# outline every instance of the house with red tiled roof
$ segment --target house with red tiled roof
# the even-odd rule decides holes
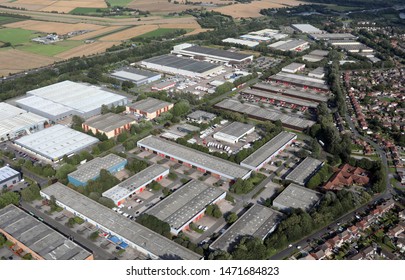
[[[329,181],[325,184],[324,189],[329,190],[339,190],[346,186],[359,185],[367,185],[370,179],[367,171],[359,167],[354,167],[348,164],[344,164],[332,177]]]

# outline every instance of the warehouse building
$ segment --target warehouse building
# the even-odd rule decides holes
[[[329,87],[324,80],[320,79],[303,76],[300,75],[280,72],[279,73],[269,77],[269,80],[275,81],[287,85],[293,85],[300,86],[306,89],[308,88],[313,89],[320,91],[327,92],[329,91]]]
[[[201,123],[207,123],[214,120],[217,116],[215,114],[207,112],[201,110],[197,110],[187,115],[187,120],[194,122]]]
[[[304,186],[317,171],[323,166],[323,162],[319,160],[309,157],[307,157],[296,167],[287,175],[285,179],[299,185]]]
[[[322,34],[327,32],[322,30],[321,30],[317,28],[310,24],[291,24],[292,28],[302,33],[313,34]]]
[[[323,95],[318,93],[318,92],[308,89],[303,90],[299,90],[282,86],[280,84],[272,83],[258,83],[251,86],[252,89],[256,89],[262,91],[270,92],[280,94],[294,98],[320,103],[321,102],[327,102],[328,98],[328,96]]]
[[[346,50],[347,52],[354,53],[372,53],[374,50],[371,48],[362,43],[356,41],[342,40],[335,40],[329,42],[332,46]]]
[[[213,134],[213,138],[222,141],[233,144],[237,143],[241,138],[253,132],[254,132],[255,128],[254,125],[246,124],[238,122],[234,122],[232,123]]]
[[[357,37],[349,33],[324,33],[320,34],[308,34],[309,37],[314,40],[319,41],[341,40],[353,40],[357,39]]]
[[[146,186],[155,181],[159,181],[169,174],[169,168],[164,167],[159,165],[152,165],[141,171],[129,178],[103,193],[102,196],[109,198],[118,206],[124,203],[127,198],[133,195],[141,192],[145,190]]]
[[[13,139],[20,136],[30,134],[33,132],[38,131],[44,129],[44,127],[49,121],[48,119],[43,117],[36,114],[31,113],[16,107],[3,102],[0,102],[0,142]]]
[[[295,73],[301,71],[305,69],[305,64],[297,63],[292,63],[282,68],[283,73],[284,72],[291,73]]]
[[[133,83],[138,86],[145,84],[148,84],[158,80],[161,79],[161,74],[143,70],[133,67],[124,67],[114,71],[111,75],[112,77],[118,79],[122,81],[129,81]]]
[[[315,51],[311,51],[308,55],[305,55],[301,58],[304,60],[311,62],[318,62],[322,60],[327,57],[329,53],[328,51],[320,50],[313,50]]]
[[[287,128],[293,129],[298,131],[302,131],[316,123],[314,121],[302,118],[293,114],[286,114],[274,109],[264,108],[255,105],[244,103],[243,104],[236,100],[230,99],[226,99],[214,105],[218,108],[231,111],[242,114],[246,114],[248,117],[263,121],[281,121],[282,125]]]
[[[149,119],[153,119],[166,112],[173,108],[174,104],[168,102],[153,98],[146,98],[148,99],[141,100],[126,106],[126,111],[129,113],[142,115],[146,118]]]
[[[127,163],[126,159],[121,157],[114,154],[109,154],[101,158],[96,158],[77,167],[77,170],[69,174],[68,175],[68,182],[78,187],[87,186],[88,181],[95,180],[100,176],[100,172],[103,168],[112,174],[114,174],[124,169]]]
[[[172,234],[177,235],[182,231],[188,229],[190,223],[195,222],[202,218],[208,205],[214,204],[224,199],[226,195],[225,191],[219,188],[209,186],[197,180],[193,180],[179,188],[173,193],[145,212],[148,214],[154,216],[160,220],[170,224]]]
[[[227,43],[235,45],[240,45],[250,47],[252,48],[258,46],[259,44],[259,42],[252,41],[240,39],[232,38],[227,38],[222,40],[223,43]]]
[[[192,59],[179,57],[171,55],[163,55],[155,57],[144,60],[141,62],[142,66],[151,69],[161,72],[177,75],[180,75],[190,77],[205,77],[211,74],[217,73],[223,69],[222,66],[214,64],[204,61],[200,61]]]
[[[195,168],[201,172],[210,174],[215,177],[231,181],[237,180],[238,178],[245,179],[249,178],[252,171],[248,169],[223,159],[183,146],[176,143],[153,136],[149,136],[137,142],[137,146],[144,149],[152,152],[161,156],[180,163],[191,168]]]
[[[277,135],[253,153],[240,163],[240,165],[253,170],[257,171],[261,169],[265,164],[271,161],[274,157],[280,153],[287,147],[297,139],[297,135],[293,133],[282,131]]]
[[[168,90],[176,86],[176,82],[174,81],[165,81],[153,85],[151,88],[154,91],[163,91]]]
[[[91,131],[95,134],[98,133],[105,134],[108,139],[112,138],[120,134],[125,131],[129,131],[131,126],[132,125],[137,123],[133,118],[126,116],[116,114],[112,113],[108,113],[103,115],[99,115],[89,119],[82,124],[82,128],[83,128],[85,132]]]
[[[44,159],[56,162],[63,158],[65,155],[68,156],[84,149],[100,141],[96,138],[77,131],[62,125],[55,125],[48,128],[30,135],[21,138],[15,141],[15,144],[33,154],[43,157]]]
[[[67,187],[60,183],[56,183],[40,191],[41,196],[49,200],[51,196],[55,197],[57,205],[83,219],[87,222],[95,226],[98,230],[103,231],[111,236],[114,236],[123,245],[127,245],[144,254],[151,259],[168,259],[177,260],[181,259],[188,260],[197,260],[203,257],[180,245],[125,217],[89,198]]]
[[[56,122],[70,116],[77,115],[85,119],[92,117],[101,113],[101,106],[105,105],[109,107],[114,106],[123,106],[128,102],[127,98],[93,85],[87,85],[70,81],[64,81],[27,92],[28,97],[16,101],[18,106],[28,111],[45,117],[52,121]]]
[[[234,64],[238,64],[253,61],[253,55],[234,52],[218,49],[203,47],[187,43],[185,43],[175,46],[174,47],[172,53],[178,55],[180,55],[198,59],[202,59],[208,61],[220,63]]]
[[[322,195],[319,193],[310,189],[303,187],[293,183],[291,183],[275,198],[273,202],[273,206],[279,209],[284,210],[290,210],[294,208],[299,208],[308,211],[320,202]]]
[[[270,48],[282,51],[293,51],[300,52],[308,48],[309,47],[309,43],[303,40],[299,39],[291,39],[289,40],[282,40],[272,44],[268,46]]]
[[[277,225],[281,221],[283,214],[270,208],[261,205],[255,204],[248,210],[234,223],[216,240],[210,245],[211,248],[226,251],[230,250],[235,244],[238,241],[239,237],[248,236],[252,236],[259,239],[263,240],[276,229]]]
[[[313,109],[317,108],[319,103],[311,101],[304,100],[290,97],[291,96],[285,96],[281,93],[275,93],[263,91],[255,89],[245,89],[240,93],[248,99],[255,99],[262,102],[265,102],[284,107],[289,107],[292,109],[299,107],[303,112],[309,108]]]
[[[0,168],[0,191],[11,187],[20,181],[22,177],[21,178],[21,173],[13,169],[8,166],[5,166]]]
[[[322,79],[325,77],[325,71],[324,67],[317,67],[317,68],[313,70],[308,73],[308,76],[313,78]]]
[[[279,40],[288,37],[288,35],[286,34],[280,33],[280,30],[270,29],[263,29],[261,30],[248,33],[251,35],[263,36],[268,37],[272,40]]]
[[[249,34],[244,34],[246,35],[242,35],[239,37],[245,40],[253,41],[261,43],[262,42],[267,42],[271,41],[271,38],[269,37],[259,35]]]
[[[93,260],[93,254],[67,238],[53,229],[28,214],[14,205],[9,205],[0,210],[0,232],[10,241],[14,243],[13,248],[22,250],[26,253],[30,253],[33,259],[38,260]]]

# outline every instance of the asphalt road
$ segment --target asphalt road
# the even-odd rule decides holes
[[[34,213],[34,215],[43,219],[43,222],[50,226],[67,237],[71,237],[71,240],[79,244],[88,250],[93,252],[95,259],[108,260],[116,259],[115,257],[101,248],[96,245],[91,241],[74,231],[59,223],[34,207],[27,203],[22,201],[20,206],[27,211]]]

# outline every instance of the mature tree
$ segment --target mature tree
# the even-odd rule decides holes
[[[235,222],[238,218],[237,214],[233,212],[229,212],[226,216],[226,218],[225,219],[228,224],[231,224]]]

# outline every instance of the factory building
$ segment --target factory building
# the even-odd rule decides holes
[[[254,132],[255,128],[253,125],[241,123],[239,122],[233,122],[227,126],[218,131],[219,132],[214,133],[213,138],[218,140],[221,141],[233,144],[237,143],[241,138],[253,132]]]
[[[231,250],[234,244],[238,241],[240,237],[247,236],[252,236],[259,239],[263,240],[270,234],[274,231],[281,220],[283,216],[283,214],[270,208],[257,204],[255,204],[249,209],[234,223],[216,240],[209,246],[213,249],[219,249],[225,251]]]
[[[112,77],[122,81],[129,81],[133,83],[138,86],[151,83],[161,79],[161,74],[143,70],[134,67],[128,66],[130,67],[124,67],[117,70],[112,73],[111,74]]]
[[[293,209],[298,208],[308,211],[312,208],[319,203],[322,196],[319,192],[303,187],[293,183],[291,183],[275,198],[273,202],[273,206],[281,210],[289,210]]]
[[[214,120],[217,116],[215,114],[207,112],[201,110],[197,110],[187,115],[187,120],[198,123],[207,123]]]
[[[13,205],[9,205],[0,210],[0,233],[2,234],[15,245],[10,248],[18,254],[23,254],[27,253],[31,254],[32,258],[36,260],[94,260],[93,254],[56,231],[25,212],[19,208]]]
[[[4,190],[11,187],[20,181],[22,177],[21,178],[21,173],[15,170],[8,166],[5,166],[0,168],[0,191]]]
[[[125,131],[129,131],[131,126],[137,122],[132,118],[127,116],[119,115],[112,113],[108,113],[103,115],[99,115],[89,119],[82,124],[82,127],[85,132],[91,131],[95,134],[98,133],[105,134],[108,139],[112,138],[120,134]]]
[[[298,131],[302,131],[311,126],[315,124],[315,122],[311,120],[305,119],[296,115],[292,114],[287,114],[283,113],[278,110],[267,108],[262,108],[258,106],[246,103],[242,103],[236,100],[230,99],[226,99],[214,105],[216,106],[214,107],[242,114],[246,114],[248,117],[263,121],[281,121],[282,125],[287,128],[293,129]]]
[[[242,35],[239,37],[245,40],[253,41],[261,43],[262,42],[267,42],[271,41],[271,38],[269,37],[259,35],[249,34],[244,34],[246,35]]]
[[[310,24],[291,24],[292,28],[297,31],[302,33],[313,34],[322,34],[327,32],[322,30],[321,30],[317,28]]]
[[[173,108],[174,104],[168,102],[153,98],[146,98],[148,99],[141,100],[131,104],[126,105],[126,112],[134,114],[144,115],[143,116],[148,119],[153,119],[166,112]]]
[[[176,82],[174,81],[165,81],[153,85],[151,88],[154,91],[163,91],[168,90],[176,86]]]
[[[305,64],[297,63],[292,63],[282,68],[282,71],[288,73],[296,73],[305,69]]]
[[[296,140],[297,136],[296,134],[285,131],[281,132],[253,153],[241,162],[240,165],[253,170],[257,171],[261,169],[265,164],[271,161],[274,157],[280,153],[287,147]]]
[[[83,164],[77,167],[77,170],[69,174],[68,175],[68,182],[78,187],[87,186],[88,181],[92,180],[96,180],[99,176],[102,169],[106,170],[112,174],[114,174],[124,169],[127,163],[127,160],[114,154],[109,154],[101,158],[95,158],[90,161]]]
[[[357,37],[349,33],[326,33],[318,34],[320,33],[316,34],[308,34],[308,37],[314,40],[318,41],[322,41],[341,40],[356,40],[357,38]]]
[[[155,70],[155,71],[167,73],[175,75],[180,75],[188,77],[205,77],[211,74],[219,72],[223,69],[222,66],[214,64],[204,61],[200,61],[192,59],[179,57],[172,55],[163,55],[143,60],[141,63],[142,66],[146,68]]]
[[[277,82],[286,85],[291,85],[300,86],[306,89],[308,88],[323,92],[327,92],[329,91],[329,87],[324,80],[320,79],[303,76],[300,75],[280,72],[279,73],[269,77],[269,80]]]
[[[145,212],[147,214],[154,216],[160,220],[170,224],[172,234],[177,235],[182,231],[188,229],[191,222],[196,222],[203,217],[207,206],[218,202],[225,199],[226,193],[225,191],[219,188],[209,186],[197,180],[193,180],[179,188],[173,193]]]
[[[159,181],[169,174],[169,168],[164,167],[159,165],[152,165],[141,171],[129,178],[103,193],[102,196],[109,198],[118,206],[124,203],[126,199],[137,193],[144,191],[147,185],[148,185],[154,181]]]
[[[70,81],[64,81],[27,92],[27,97],[16,101],[16,104],[20,107],[28,111],[44,117],[54,122],[60,121],[69,116],[77,115],[85,119],[101,114],[101,106],[105,105],[109,107],[114,106],[124,106],[128,101],[126,97],[113,93],[94,85],[87,85]]]
[[[199,46],[187,43],[186,43],[174,46],[172,53],[175,54],[203,60],[219,63],[233,64],[237,64],[249,62],[253,61],[253,55],[246,54],[217,49],[204,47]]]
[[[311,101],[304,100],[283,95],[282,93],[275,93],[263,91],[255,89],[244,89],[241,93],[245,98],[250,100],[254,99],[254,100],[279,106],[286,107],[293,109],[299,108],[301,111],[305,111],[309,108],[312,109],[316,109],[319,103]]]
[[[137,146],[141,148],[152,152],[160,156],[182,164],[191,168],[195,168],[201,172],[210,174],[215,177],[230,181],[235,181],[239,178],[244,179],[250,178],[251,170],[228,161],[187,147],[185,147],[176,143],[153,136],[149,136],[137,142]]]
[[[0,102],[0,142],[13,139],[17,137],[25,135],[30,134],[36,131],[42,130],[49,121],[48,119],[33,113],[31,113],[16,107],[3,102]]]
[[[308,76],[313,78],[322,79],[325,77],[325,71],[324,67],[317,67],[317,68],[313,70],[308,73]]]
[[[346,50],[347,52],[354,53],[371,53],[375,51],[371,48],[362,43],[356,41],[346,40],[336,40],[328,42],[332,45],[332,46]]]
[[[322,60],[327,57],[329,53],[328,51],[320,50],[316,50],[312,51],[308,54],[303,56],[302,59],[311,62],[318,62]]]
[[[227,38],[222,40],[223,43],[227,43],[235,45],[240,45],[250,47],[252,48],[258,46],[259,44],[259,42],[246,40],[233,38]]]
[[[89,198],[71,189],[60,183],[56,183],[46,188],[42,189],[40,193],[42,197],[50,200],[51,196],[55,197],[57,205],[83,219],[87,222],[95,226],[98,230],[107,234],[122,247],[129,246],[140,252],[150,259],[194,260],[203,259],[201,256],[147,228],[121,215]]]
[[[274,49],[282,51],[291,51],[300,52],[308,48],[309,48],[309,43],[306,41],[299,39],[291,39],[289,40],[281,40],[270,45],[267,47]]]
[[[323,166],[323,162],[319,160],[309,157],[307,157],[297,166],[285,177],[286,180],[302,186],[304,186],[317,171]]]
[[[96,138],[77,131],[62,125],[55,125],[30,135],[22,137],[14,142],[16,145],[29,152],[50,161],[57,162],[65,156],[69,156],[90,146],[100,141]]]
[[[328,98],[328,96],[320,94],[320,93],[313,90],[308,89],[302,90],[304,89],[297,89],[289,87],[286,87],[279,84],[272,82],[274,83],[258,83],[251,86],[252,89],[256,89],[262,91],[270,92],[287,96],[294,98],[310,101],[319,103],[322,102],[327,102]]]

